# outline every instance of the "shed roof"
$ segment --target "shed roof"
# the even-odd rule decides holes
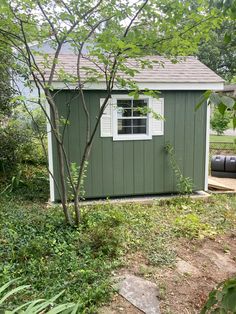
[[[130,66],[132,68],[139,70],[139,73],[136,73],[134,77],[134,81],[138,83],[146,82],[155,83],[222,83],[225,81],[205,65],[199,61],[196,57],[179,57],[178,63],[174,63],[167,59],[159,56],[152,56],[143,58],[154,62],[152,69],[148,68],[142,69],[138,62],[131,59],[127,62]],[[63,69],[66,73],[70,74],[75,75],[76,73],[77,56],[72,54],[63,54],[59,56],[59,61],[56,68],[56,72],[58,73],[58,70]],[[81,67],[85,67],[96,68],[96,66],[84,56],[81,60]],[[82,68],[81,73],[82,78],[85,78],[86,70]],[[54,81],[60,81],[57,75]],[[45,73],[48,78],[48,72],[46,68]],[[105,81],[102,78],[101,81]]]

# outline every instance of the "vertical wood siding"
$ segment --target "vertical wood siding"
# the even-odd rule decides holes
[[[153,136],[152,140],[120,141],[115,141],[111,138],[100,137],[100,127],[97,131],[89,162],[85,184],[86,198],[92,198],[136,195],[170,193],[176,191],[176,180],[172,170],[169,164],[169,159],[164,149],[165,144],[169,143],[173,145],[175,149],[177,162],[184,175],[192,178],[194,183],[194,190],[204,189],[206,125],[206,106],[203,106],[195,112],[195,107],[202,92],[196,91],[164,91],[161,97],[164,97],[165,120],[164,125],[164,136]],[[57,94],[56,99],[60,112],[61,118],[66,118],[69,114],[69,124],[65,129],[64,136],[65,146],[68,153],[70,162],[75,162],[79,164],[82,152],[81,148],[85,143],[85,136],[86,124],[85,115],[78,96],[74,91],[62,91]],[[99,110],[100,102],[100,98],[104,97],[104,92],[100,91],[86,91],[85,95],[91,115],[91,123],[93,125]],[[53,146],[54,168],[54,172],[58,177],[58,164],[56,156],[55,141]],[[56,199],[59,199],[57,191],[55,191]]]

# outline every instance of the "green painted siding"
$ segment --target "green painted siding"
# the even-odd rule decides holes
[[[205,162],[206,106],[203,106],[195,112],[195,106],[202,92],[198,91],[165,91],[161,94],[164,99],[165,119],[163,136],[153,136],[152,140],[120,141],[115,141],[111,138],[100,138],[100,127],[97,131],[89,162],[85,187],[87,198],[123,196],[137,195],[170,193],[176,191],[176,180],[172,169],[170,168],[168,156],[165,152],[164,148],[165,144],[170,143],[175,147],[176,156],[178,164],[184,175],[192,178],[194,182],[194,190],[204,189]],[[73,91],[62,91],[57,93],[56,100],[60,110],[60,116],[65,118],[69,115],[70,124],[66,128],[64,135],[65,146],[68,153],[70,162],[75,162],[79,164],[85,140],[86,121],[84,112],[79,99],[77,92]],[[100,99],[105,95],[103,91],[86,91],[85,96],[90,112],[92,126],[99,111]],[[58,164],[56,155],[55,144],[53,146],[53,159],[55,176],[58,176]],[[55,191],[56,199],[59,199],[57,191]]]

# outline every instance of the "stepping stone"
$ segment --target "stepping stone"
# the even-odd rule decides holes
[[[127,275],[118,278],[120,281],[118,285],[119,290],[119,294],[132,304],[137,308],[147,314],[160,314],[159,303],[158,298],[158,290],[155,284],[151,282],[136,276],[127,274]]]
[[[231,273],[236,273],[236,263],[227,255],[225,255],[221,254],[209,249],[203,249],[199,251],[201,253],[209,258],[213,264],[214,263],[220,270],[221,268],[224,272]]]
[[[198,268],[197,268],[189,263],[179,258],[178,260],[177,258],[177,262],[176,266],[177,270],[180,274],[187,274],[193,276],[197,276],[201,275],[201,273]]]

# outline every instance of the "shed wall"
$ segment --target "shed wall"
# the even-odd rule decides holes
[[[172,193],[177,191],[175,175],[170,166],[168,155],[163,148],[168,142],[174,146],[177,162],[184,176],[191,177],[194,183],[194,190],[204,190],[206,135],[206,105],[195,112],[195,107],[203,91],[163,91],[161,96],[164,100],[165,123],[164,124],[164,136],[153,136],[152,140],[120,141],[115,141],[111,138],[100,138],[100,127],[97,131],[89,162],[85,184],[86,198],[112,197],[136,195]],[[64,139],[70,162],[75,162],[79,164],[85,142],[86,128],[86,119],[77,91],[62,91],[56,94],[56,100],[62,118],[69,117],[69,125],[65,128]],[[86,91],[85,96],[91,116],[91,124],[93,125],[99,112],[100,100],[106,94],[102,91]],[[58,178],[58,164],[54,141],[53,148],[53,156],[54,174]],[[59,199],[58,193],[55,189],[55,199]]]

